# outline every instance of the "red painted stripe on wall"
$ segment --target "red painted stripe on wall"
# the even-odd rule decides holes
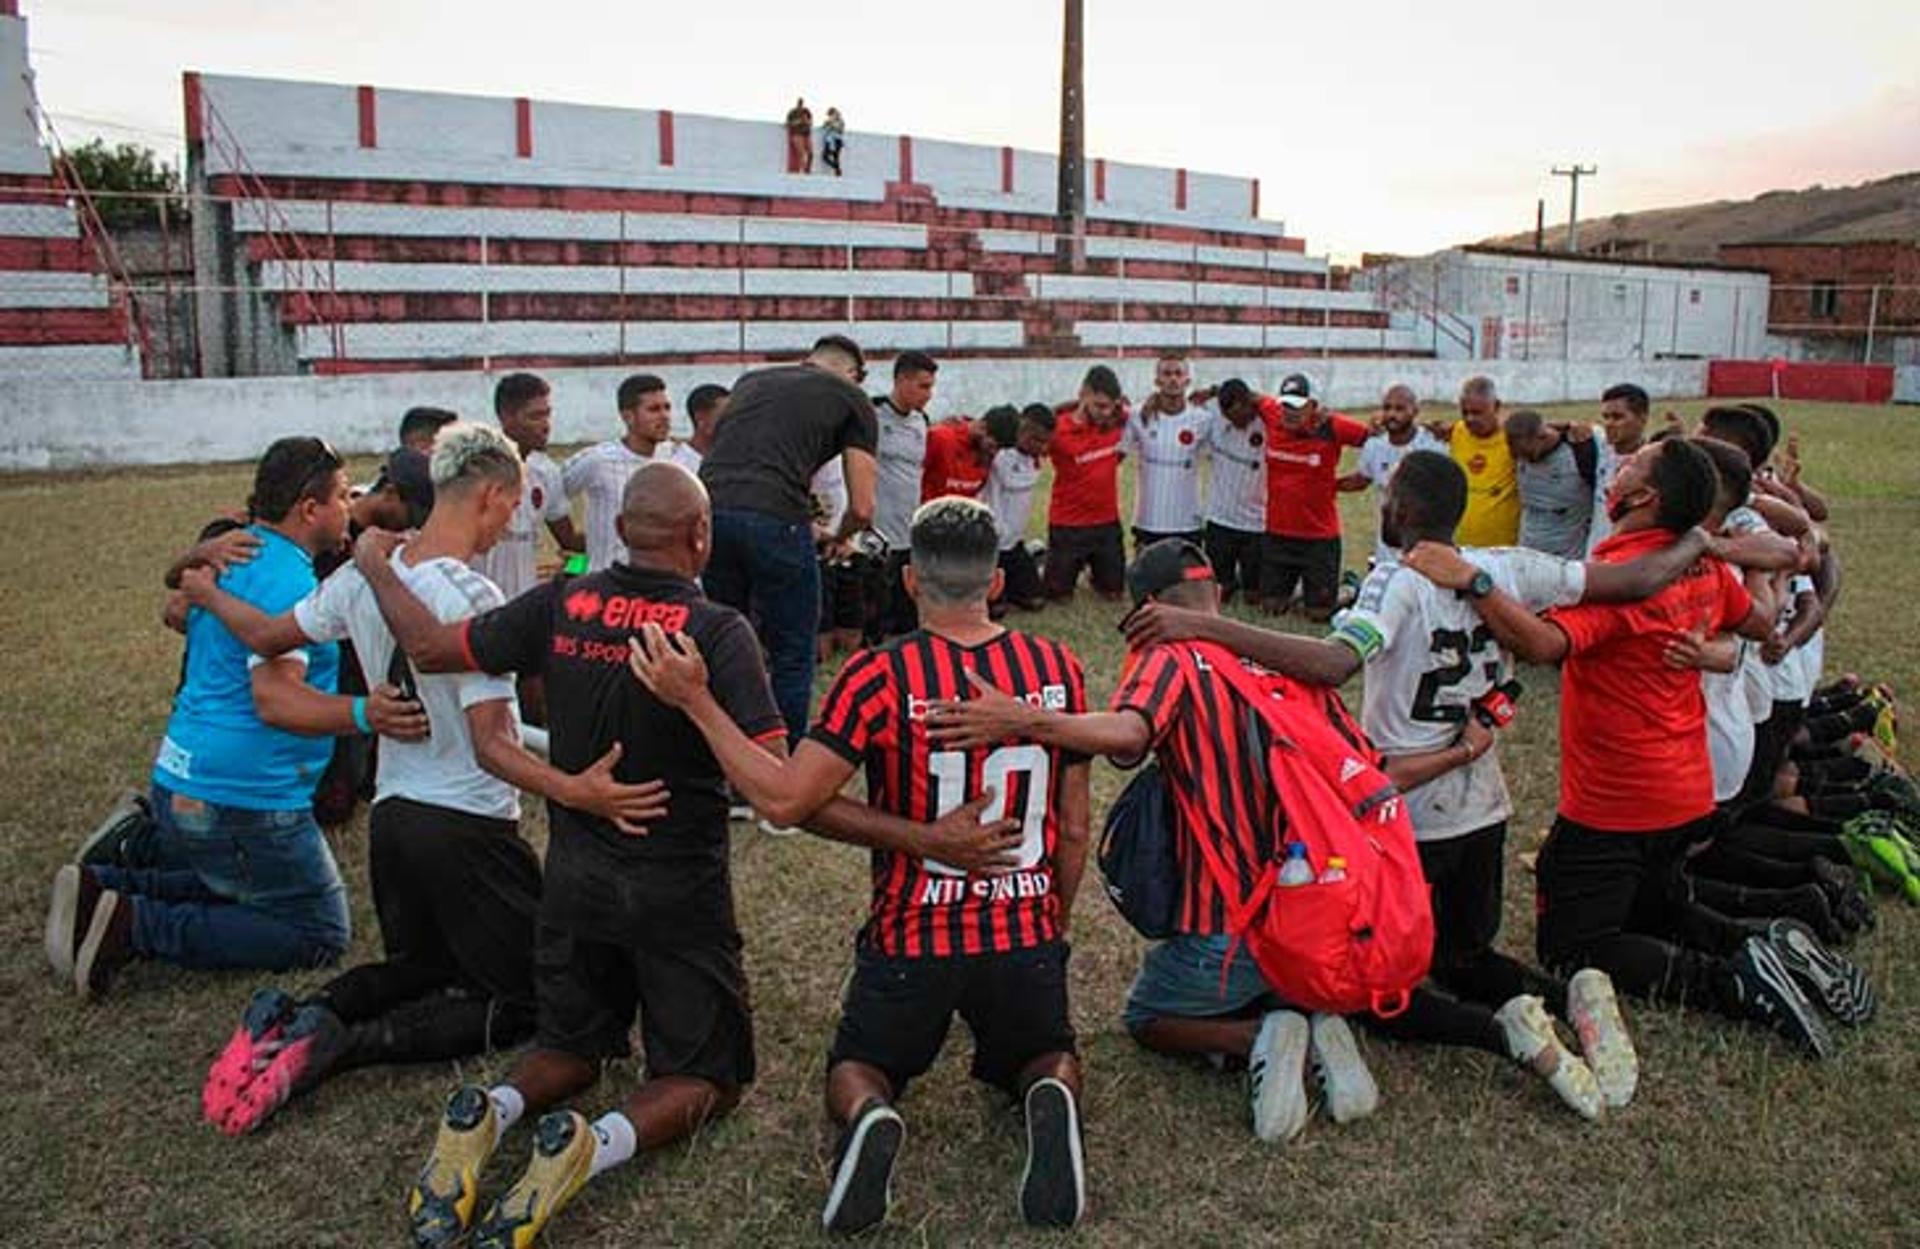
[[[203,104],[199,73],[192,71],[185,71],[182,76],[185,132],[189,145],[199,145],[204,141]]]
[[[899,140],[899,181],[905,183],[911,183],[913,179],[913,159],[912,138],[907,135],[900,135]]]
[[[1186,169],[1182,168],[1176,171],[1175,196],[1175,210],[1186,210],[1188,201],[1188,178]]]
[[[533,136],[531,102],[527,97],[520,97],[515,100],[516,153],[519,158],[530,158],[533,153]]]
[[[1106,202],[1106,163],[1104,158],[1096,158],[1094,165],[1094,197],[1096,202]]]
[[[1251,192],[1250,215],[1256,219],[1260,216],[1260,180],[1256,178],[1251,181]]]
[[[1001,191],[1006,194],[1012,194],[1015,188],[1014,161],[1014,152],[1010,146],[1003,146],[1001,150]]]
[[[359,144],[361,148],[377,148],[376,94],[373,86],[363,85],[357,88]]]
[[[658,138],[659,164],[663,166],[672,166],[675,162],[675,146],[674,115],[671,110],[661,110],[658,114]]]

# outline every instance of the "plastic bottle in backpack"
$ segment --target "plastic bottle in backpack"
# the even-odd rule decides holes
[[[1319,883],[1326,884],[1340,882],[1347,879],[1346,860],[1340,856],[1330,856],[1325,868],[1319,878]]]
[[[1307,846],[1301,841],[1292,841],[1286,845],[1286,858],[1279,872],[1277,880],[1280,887],[1298,886],[1313,883],[1315,876],[1307,857]]]

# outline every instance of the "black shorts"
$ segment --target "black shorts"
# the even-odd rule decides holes
[[[1068,945],[1059,942],[1003,954],[915,958],[891,957],[877,953],[863,942],[857,951],[854,972],[844,998],[841,1019],[828,1056],[829,1069],[843,1062],[858,1062],[883,1071],[898,1095],[936,1059],[957,1011],[974,1035],[973,1077],[1015,1094],[1019,1074],[1034,1060],[1052,1053],[1075,1053],[1076,1041],[1069,1014],[1067,988]]]
[[[1269,600],[1283,605],[1291,599],[1296,585],[1301,587],[1303,601],[1308,610],[1332,612],[1337,600],[1341,567],[1342,546],[1340,537],[1312,539],[1268,534],[1262,545],[1260,591]]]
[[[1170,532],[1151,531],[1136,527],[1131,530],[1134,543],[1134,551],[1136,556],[1146,548],[1160,541],[1171,539],[1184,540],[1198,546],[1203,545],[1204,535],[1201,530]]]
[[[1250,596],[1258,593],[1260,582],[1260,568],[1265,533],[1240,530],[1210,522],[1206,527],[1204,541],[1206,552],[1223,595],[1228,595],[1242,589]]]
[[[1503,821],[1461,836],[1416,844],[1423,872],[1430,888],[1436,929],[1434,961],[1436,968],[1463,963],[1491,948],[1501,926],[1506,825]]]
[[[865,631],[878,609],[878,601],[884,588],[886,571],[884,561],[877,556],[856,555],[837,561],[822,560],[820,566],[822,592],[820,631]]]
[[[998,566],[1003,575],[1003,590],[999,602],[1024,609],[1032,610],[1044,605],[1045,595],[1039,570],[1031,553],[1023,542],[998,553]]]
[[[890,637],[902,636],[918,629],[917,607],[905,589],[903,572],[910,561],[910,551],[889,551],[878,573],[879,580],[874,591],[878,601],[868,617],[868,627],[865,642],[874,646]]]
[[[1090,526],[1055,526],[1050,528],[1043,579],[1046,596],[1056,599],[1070,598],[1082,569],[1090,566],[1092,584],[1097,592],[1111,596],[1120,594],[1124,588],[1125,557],[1121,526],[1115,523]]]

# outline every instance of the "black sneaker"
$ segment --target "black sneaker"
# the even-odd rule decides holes
[[[844,1235],[860,1233],[881,1224],[889,1210],[891,1174],[905,1135],[904,1121],[893,1108],[879,1101],[869,1102],[844,1129],[836,1148],[833,1178],[822,1214],[822,1226],[830,1233]]]
[[[1877,1011],[1877,997],[1869,981],[1856,965],[1825,947],[1807,926],[1793,919],[1778,919],[1769,925],[1766,939],[1787,970],[1808,994],[1823,1004],[1836,1019],[1851,1026],[1858,1026],[1870,1020]]]
[[[1085,1183],[1078,1109],[1071,1091],[1059,1080],[1046,1077],[1029,1086],[1024,1101],[1029,1151],[1020,1189],[1020,1209],[1029,1225],[1049,1227],[1073,1227],[1084,1211]]]
[[[1871,930],[1875,924],[1875,915],[1870,896],[1862,887],[1856,870],[1824,857],[1815,857],[1808,863],[1814,878],[1825,894],[1835,918],[1844,926],[1857,933]]]
[[[153,826],[152,810],[147,797],[134,791],[124,791],[100,822],[81,842],[75,851],[73,863],[85,866],[136,866],[129,848]]]
[[[1824,1059],[1833,1055],[1833,1043],[1830,1035],[1766,936],[1749,937],[1729,960],[1736,996],[1747,1017],[1767,1026],[1786,1037],[1813,1058]]]

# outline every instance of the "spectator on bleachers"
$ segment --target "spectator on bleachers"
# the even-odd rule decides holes
[[[813,156],[811,140],[812,128],[812,115],[803,98],[798,98],[795,105],[787,114],[786,125],[788,140],[787,173],[811,173]]]
[[[841,155],[844,144],[845,125],[843,117],[837,107],[830,107],[821,128],[822,138],[821,158],[824,165],[837,177],[842,176]]]
[[[602,571],[624,555],[626,547],[615,529],[627,480],[641,464],[670,458],[671,401],[664,380],[653,374],[635,374],[625,379],[617,390],[617,405],[626,432],[622,438],[600,443],[580,451],[567,461],[562,473],[564,491],[570,496],[583,496],[586,508],[586,547],[589,571]]]
[[[688,440],[674,444],[671,458],[697,476],[705,456],[712,445],[715,429],[727,410],[730,392],[724,387],[711,382],[694,387],[685,400],[693,432]]]

